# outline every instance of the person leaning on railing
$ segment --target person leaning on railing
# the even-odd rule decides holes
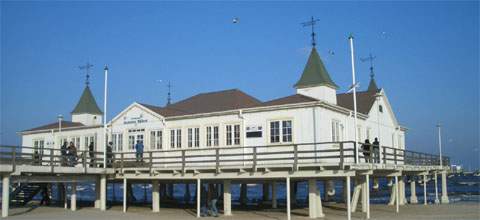
[[[374,161],[375,163],[379,163],[380,159],[380,144],[377,137],[376,139],[375,137],[373,144],[372,142],[373,149]]]
[[[143,141],[137,140],[137,144],[135,145],[136,153],[136,161],[139,162],[143,162],[143,158],[144,146],[142,142]]]
[[[361,147],[362,149],[365,160],[365,162],[370,163],[371,161],[371,145],[369,140],[367,138],[362,145]]]
[[[89,166],[92,167],[96,166],[95,165],[95,157],[94,146],[94,142],[90,142],[89,147],[88,145],[88,150],[89,154],[90,162]]]
[[[113,163],[113,155],[114,157],[112,150],[112,148],[113,142],[109,142],[107,146],[107,167],[111,168]]]
[[[61,147],[61,155],[60,160],[61,166],[65,166],[67,162],[67,142],[64,142],[62,146]]]
[[[68,148],[67,149],[67,154],[68,166],[72,166],[72,167],[76,165],[77,163],[77,150],[73,142],[70,142],[70,144]]]
[[[40,156],[38,150],[35,150],[33,154],[33,165],[40,165]]]

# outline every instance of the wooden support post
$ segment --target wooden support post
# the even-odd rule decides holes
[[[390,199],[388,205],[395,205],[396,197],[396,193],[398,185],[394,183],[392,183],[390,189]]]
[[[449,202],[448,194],[447,189],[447,173],[444,169],[441,173],[442,183],[442,193],[441,200],[442,204],[448,204]]]
[[[424,173],[423,178],[423,182],[424,186],[423,184],[424,190],[424,205],[425,205],[429,204],[427,202],[427,177]]]
[[[76,207],[77,200],[76,202],[77,198],[76,194],[77,188],[77,184],[78,183],[75,182],[71,183],[71,197],[70,201],[71,211],[76,211],[77,209],[77,205]]]
[[[286,200],[287,216],[287,220],[291,220],[291,203],[290,186],[290,177],[287,176],[286,179]]]
[[[350,176],[347,176],[346,179],[346,193],[347,197],[346,195],[347,203],[346,201],[347,209],[347,220],[351,220],[351,214],[352,210],[351,209],[350,198],[351,200],[350,195]]]
[[[197,189],[197,197],[196,195],[197,199],[197,218],[200,218],[201,216],[201,212],[200,214],[201,208],[201,180],[199,179],[197,179],[197,185],[196,183]]]
[[[309,217],[314,219],[317,218],[317,214],[316,207],[317,209],[316,201],[317,189],[316,180],[314,179],[309,179],[308,182],[309,197],[308,201],[309,209]]]
[[[128,200],[127,195],[128,197],[127,190],[127,180],[125,177],[123,180],[123,212],[126,213],[127,209],[127,202]]]
[[[264,202],[269,200],[269,184],[268,182],[264,182],[262,185],[262,199]]]
[[[10,191],[10,177],[8,174],[4,174],[2,177],[2,217],[4,218],[8,217],[9,213],[9,207],[10,197],[9,199]]]
[[[274,180],[272,183],[272,208],[276,209],[277,207],[277,188],[276,183]]]
[[[367,206],[366,217],[368,219],[370,219],[370,183],[369,176],[367,173],[365,177],[366,185],[365,183],[366,187],[366,208]]]
[[[351,201],[351,210],[352,212],[356,212],[356,210],[360,196],[363,187],[362,182],[363,181],[358,178],[356,178],[354,182],[354,190],[353,195]]]
[[[156,212],[154,213],[160,212],[160,204],[159,187],[159,181],[157,180],[152,180],[152,212]]]
[[[107,182],[107,178],[105,174],[103,174],[102,176],[101,174],[100,187],[100,207],[101,211],[105,211],[106,209],[106,195],[107,189],[106,191]]]
[[[231,206],[231,181],[229,180],[224,180],[223,185],[223,196],[224,214],[225,216],[229,216],[232,215]]]
[[[100,178],[97,177],[95,183],[95,195],[96,193],[95,202],[95,208],[100,208],[100,202],[101,204],[100,199]]]
[[[399,206],[400,198],[399,192],[398,181],[398,176],[395,176],[395,185],[397,186],[395,191],[396,197],[395,204],[396,202],[396,211],[398,214],[399,210]]]
[[[412,175],[412,177],[410,177],[410,193],[411,191],[410,202],[412,204],[417,204],[418,202],[418,200],[416,194],[416,184],[415,179]]]
[[[362,211],[363,213],[367,213],[367,200],[368,202],[367,191],[368,189],[366,184],[367,184],[366,180],[365,179],[361,181],[361,195]]]
[[[405,190],[405,183],[404,176],[399,176],[399,205],[405,205],[406,201]]]
[[[440,204],[440,202],[438,192],[438,176],[436,170],[434,173],[434,177],[435,193],[435,204]]]

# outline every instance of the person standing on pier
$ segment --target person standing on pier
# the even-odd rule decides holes
[[[95,142],[90,142],[89,146],[88,147],[90,162],[90,167],[94,167],[95,161],[94,143]]]
[[[67,149],[67,155],[69,166],[75,166],[77,161],[77,150],[73,142],[70,142],[70,144],[68,148]]]
[[[113,142],[109,142],[107,146],[107,167],[112,167],[113,163],[113,155],[112,148]]]
[[[379,143],[378,138],[375,138],[373,144],[374,161],[375,163],[379,163],[380,153],[379,148],[380,144]]]
[[[138,140],[136,146],[135,144],[136,154],[136,161],[139,162],[143,162],[143,156],[144,146],[142,142]]]
[[[362,149],[365,160],[365,162],[369,163],[372,162],[371,156],[372,154],[371,150],[372,151],[371,145],[369,139],[366,139],[362,145]]]
[[[208,194],[209,204],[210,209],[209,212],[211,216],[218,217],[218,211],[217,207],[218,197],[217,188],[215,184],[209,184]]]
[[[65,141],[61,147],[61,156],[60,160],[62,161],[60,161],[62,166],[65,166],[67,162],[66,159],[67,161],[66,155],[67,157],[67,142],[66,143]]]

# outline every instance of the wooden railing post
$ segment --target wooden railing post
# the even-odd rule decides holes
[[[217,148],[215,149],[216,157],[216,172],[217,174],[220,173],[220,168],[219,153],[219,149]]]
[[[50,149],[50,161],[51,171],[53,174],[54,170],[54,150],[52,149]]]
[[[340,144],[340,163],[339,165],[342,170],[344,169],[344,144],[342,141]]]
[[[298,145],[295,144],[294,147],[294,158],[293,171],[297,171],[298,169]]]
[[[182,174],[185,174],[185,150],[180,151],[182,152],[182,158],[181,156],[182,162]]]
[[[150,175],[152,174],[153,160],[153,153],[151,150],[149,153],[149,163],[150,161],[149,167],[149,171]]]
[[[395,148],[393,148],[394,152],[394,164],[397,164],[397,149]]]
[[[84,173],[87,173],[87,158],[86,154],[87,156],[87,151],[83,151],[82,158],[82,164],[84,168]]]
[[[386,148],[384,147],[379,147],[382,149],[383,159],[383,163],[386,164],[387,164],[386,154],[387,156]]]
[[[252,166],[253,172],[256,172],[257,164],[257,148],[255,147],[251,148],[253,149],[253,163],[252,161],[253,165]]]
[[[121,157],[121,162],[120,160],[121,168],[122,172],[123,172],[124,166],[124,152],[122,152],[120,153]]]

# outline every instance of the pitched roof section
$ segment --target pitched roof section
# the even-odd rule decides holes
[[[96,102],[88,85],[87,85],[84,90],[81,96],[79,101],[76,106],[71,113],[74,114],[80,114],[84,113],[101,115],[102,113]]]
[[[263,103],[255,98],[237,89],[231,89],[233,90],[228,90],[206,93],[202,93],[172,104],[162,107],[145,104],[140,104],[165,117],[181,116],[186,115],[215,112],[232,110],[259,106]]]
[[[298,82],[294,86],[297,88],[301,88],[313,86],[324,85],[329,86],[335,88],[339,87],[333,82],[322,61],[318,53],[314,47],[311,52],[309,58],[305,67],[302,75]]]
[[[57,129],[59,128],[59,124],[58,122],[54,122],[49,124],[33,128],[26,130],[22,131],[25,132],[33,131],[46,130]],[[67,128],[80,127],[84,126],[84,124],[77,122],[66,121],[62,121],[61,123],[61,127],[62,129]]]
[[[357,101],[357,110],[359,113],[366,114],[367,114],[367,116],[375,102],[375,96],[377,92],[378,91],[364,91],[362,92],[358,92],[356,93]],[[351,93],[345,93],[341,94],[337,94],[337,105],[352,110],[354,110],[353,103],[353,94]]]
[[[264,102],[262,105],[263,106],[274,106],[279,105],[294,104],[308,102],[318,101],[319,100],[309,97],[300,94],[296,94],[294,95],[293,95],[276,99]]]

